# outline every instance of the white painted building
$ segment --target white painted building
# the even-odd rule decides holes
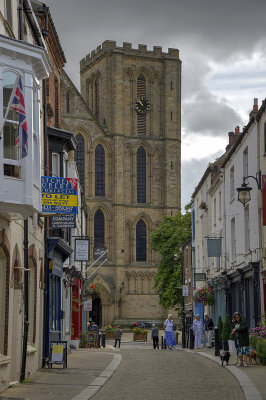
[[[259,319],[260,315],[259,274],[260,252],[260,241],[258,189],[255,179],[250,178],[244,182],[252,187],[251,199],[245,206],[237,200],[238,193],[236,189],[242,186],[243,181],[243,177],[251,176],[255,177],[259,170],[258,143],[258,132],[256,118],[256,106],[254,106],[254,110],[251,114],[250,121],[240,134],[239,138],[231,150],[223,163],[224,175],[224,191],[225,229],[224,233],[225,239],[225,246],[224,250],[226,257],[225,269],[230,283],[230,288],[228,288],[228,308],[232,313],[238,311],[242,313],[246,316],[249,327],[253,327]]]
[[[42,163],[41,159],[43,128],[42,109],[42,79],[46,78],[51,70],[44,41],[36,18],[32,10],[30,1],[24,0],[24,9],[18,9],[19,2],[14,0],[0,2],[0,111],[0,125],[1,129],[0,150],[0,392],[6,388],[10,382],[20,381],[23,355],[26,359],[25,372],[26,377],[41,366],[42,354],[43,291],[44,287],[43,262],[43,220],[36,215],[40,210],[41,187],[40,182]],[[5,122],[4,119],[8,105],[12,99],[19,77],[21,77],[24,94],[28,131],[28,155],[21,159],[21,150],[15,145],[18,125],[18,114],[13,111],[8,112]],[[24,303],[25,281],[25,267],[27,271],[29,300],[28,319],[29,325],[26,352],[22,350],[25,313]],[[24,26],[19,24],[19,16],[25,22]]]

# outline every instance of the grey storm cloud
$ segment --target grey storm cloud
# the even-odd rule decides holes
[[[222,152],[214,153],[207,157],[199,159],[192,159],[188,161],[183,161],[182,166],[182,177],[181,181],[182,187],[182,197],[181,202],[183,207],[190,202],[193,193],[199,182],[199,178],[203,175],[208,166],[208,164],[213,162],[222,155]]]
[[[243,126],[244,123],[240,115],[225,103],[224,99],[219,99],[208,90],[204,89],[199,92],[194,100],[190,102],[188,101],[183,104],[183,113],[185,116],[183,126],[186,132],[195,133],[212,136],[224,136],[226,132],[234,130],[236,125]]]
[[[79,61],[105,40],[116,40],[118,47],[124,42],[131,42],[136,49],[139,43],[146,44],[150,50],[154,45],[163,47],[164,52],[170,47],[179,48],[182,63],[182,133],[184,138],[189,139],[190,135],[199,139],[203,136],[221,136],[234,129],[236,125],[244,126],[248,121],[243,121],[239,113],[247,115],[247,109],[237,105],[238,111],[233,109],[227,100],[231,97],[248,100],[252,93],[257,98],[257,91],[260,87],[260,96],[265,97],[263,90],[266,68],[260,71],[261,79],[256,78],[256,69],[244,71],[242,80],[235,75],[230,76],[228,69],[242,59],[250,60],[254,54],[260,52],[265,59],[266,48],[266,32],[265,28],[266,0],[192,0],[82,0],[48,0],[44,2],[49,6],[67,60],[66,71],[79,89]],[[186,184],[182,189],[183,204],[188,203],[190,196],[201,177],[201,170],[206,159],[196,160],[182,161],[182,179]],[[214,75],[213,63],[227,67],[226,76],[222,73]],[[188,184],[185,178],[193,175],[192,188]],[[206,160],[206,166],[211,160],[212,154]],[[239,90],[239,95],[235,92]]]

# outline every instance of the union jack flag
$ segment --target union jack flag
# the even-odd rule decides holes
[[[19,147],[21,151],[20,152],[20,157],[23,158],[27,156],[28,154],[28,132],[26,115],[25,108],[25,103],[24,98],[22,80],[20,75],[18,82],[15,92],[15,94],[10,107],[11,108],[15,111],[16,111],[19,117],[19,122],[17,135],[16,142],[16,147]]]

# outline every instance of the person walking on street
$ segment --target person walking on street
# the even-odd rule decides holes
[[[201,343],[203,332],[203,327],[202,323],[200,319],[200,315],[198,314],[197,313],[196,317],[193,322],[193,332],[195,339],[195,347],[196,349],[201,347]]]
[[[153,340],[153,348],[156,349],[156,348],[159,349],[159,331],[158,327],[154,324],[152,324],[152,329],[151,336]]]
[[[211,318],[210,319],[207,313],[205,313],[204,316],[204,328],[207,340],[207,347],[210,348],[212,347],[213,327],[214,328],[213,322]]]
[[[172,314],[169,314],[168,317],[164,323],[165,339],[167,348],[170,350],[171,350],[175,349],[176,343],[175,337],[173,331],[173,318]]]
[[[120,348],[121,341],[122,331],[120,328],[120,325],[118,325],[115,331],[115,343],[114,347],[116,348],[117,342],[118,344],[118,348]]]
[[[239,357],[240,361],[240,366],[242,366],[246,367],[247,365],[247,358],[250,352],[249,345],[249,335],[247,322],[244,316],[242,316],[239,312],[235,312],[233,316],[233,323],[234,329],[232,330],[232,334],[235,335],[236,339],[237,349],[237,356]]]

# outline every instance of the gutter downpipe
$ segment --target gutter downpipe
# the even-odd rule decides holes
[[[43,313],[43,348],[42,367],[46,366],[47,358],[49,355],[49,310],[47,310],[48,305],[49,283],[49,272],[48,249],[48,245],[47,241],[48,235],[48,217],[45,217],[44,220],[44,282],[44,290]],[[48,173],[48,161],[47,163],[48,147],[47,149],[48,144],[47,137],[48,139],[47,130],[47,103],[46,99],[47,95],[47,81],[45,78],[42,82],[43,90],[43,113],[44,119],[43,123],[44,137],[44,174],[47,175]],[[44,41],[49,34],[48,27],[48,14],[49,8],[44,5],[44,10],[46,11],[45,20],[45,30],[43,30]]]
[[[20,377],[20,381],[24,381],[25,379],[26,362],[27,354],[28,329],[29,323],[28,319],[29,315],[28,292],[28,235],[28,220],[27,217],[24,221],[24,327],[23,336],[22,355],[21,368]],[[23,4],[24,0],[19,0],[18,10],[19,18],[19,40],[24,40],[24,34],[23,11]]]

